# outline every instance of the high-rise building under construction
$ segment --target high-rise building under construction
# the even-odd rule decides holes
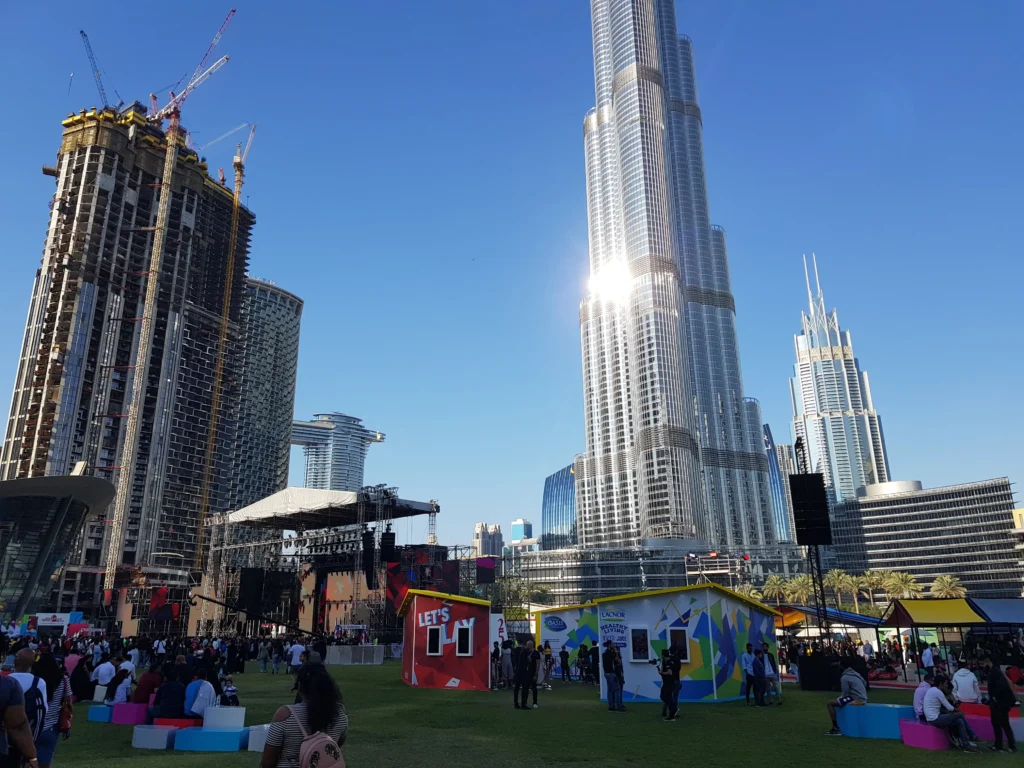
[[[585,547],[616,548],[652,539],[676,539],[691,547],[704,543],[733,550],[775,545],[768,472],[758,402],[744,397],[725,233],[710,221],[702,144],[702,116],[698,102],[691,41],[676,32],[674,0],[591,0],[596,102],[584,120],[590,252],[590,290],[580,307],[586,446],[575,467],[580,543]]]
[[[253,215],[243,206],[240,211],[232,277],[228,283],[233,204],[231,191],[209,177],[204,161],[181,143],[170,191],[161,185],[167,141],[162,129],[146,120],[146,108],[137,103],[119,111],[103,107],[67,117],[56,164],[43,170],[57,179],[42,260],[34,283],[0,467],[3,479],[68,474],[77,462],[86,462],[88,474],[131,485],[118,563],[154,573],[182,572],[195,564],[204,482],[209,479],[208,512],[224,510],[228,491],[226,476],[235,426],[232,407],[224,407],[214,423],[211,418],[221,324],[226,304],[229,320],[220,386],[224,403],[238,400],[238,331]],[[101,585],[96,576],[106,562],[112,533],[108,520],[91,520],[66,569],[59,602],[66,608],[82,607],[98,596]],[[133,390],[142,400],[134,476],[121,477],[126,414]],[[136,361],[147,280],[160,280],[150,359]],[[172,194],[159,276],[149,271],[160,194]]]

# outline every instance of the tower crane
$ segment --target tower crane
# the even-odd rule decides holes
[[[244,122],[198,148],[199,151],[203,151],[222,140],[232,135],[238,131],[246,127],[250,127],[250,123]]]
[[[213,379],[210,424],[207,443],[198,528],[197,556],[196,569],[202,570],[204,554],[205,522],[209,510],[210,492],[212,481],[214,453],[216,449],[216,433],[219,417],[223,372],[235,270],[235,256],[238,240],[241,195],[243,186],[245,163],[254,138],[256,127],[253,123],[244,148],[240,142],[233,160],[234,180],[231,226],[226,264],[223,300],[214,375]]]
[[[103,84],[100,70],[87,34],[84,30],[78,30],[83,41],[94,79],[101,101],[100,108],[109,105]]]
[[[229,57],[224,56],[203,72],[195,74],[181,94],[171,93],[169,103],[161,109],[153,109],[147,120],[158,125],[167,117],[170,122],[165,135],[166,141],[165,160],[160,185],[160,193],[151,251],[143,311],[141,316],[133,377],[128,404],[121,464],[118,480],[104,578],[104,590],[112,590],[115,584],[131,499],[140,433],[142,410],[151,355],[161,269],[169,217],[178,147],[181,140],[180,110],[189,95],[228,62]],[[201,63],[200,70],[223,33],[223,24]]]

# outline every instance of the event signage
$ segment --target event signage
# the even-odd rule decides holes
[[[563,632],[568,628],[564,620],[557,616],[552,615],[550,616],[546,616],[543,620],[544,626],[548,629],[554,632]]]
[[[450,609],[447,605],[441,608],[417,613],[417,624],[421,627],[444,624],[448,623],[450,619]]]

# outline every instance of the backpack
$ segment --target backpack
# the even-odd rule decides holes
[[[311,734],[307,732],[294,708],[289,705],[289,709],[294,717],[304,738],[300,746],[298,762],[299,768],[345,768],[345,762],[340,748],[328,734],[320,731]]]
[[[46,704],[42,691],[38,688],[39,676],[33,676],[33,681],[29,689],[24,692],[25,706],[25,711],[32,734],[33,741],[37,741],[42,732],[46,715]]]

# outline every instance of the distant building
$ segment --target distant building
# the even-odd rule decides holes
[[[822,472],[833,502],[856,500],[859,487],[889,482],[890,476],[880,417],[874,407],[867,372],[862,370],[854,353],[850,331],[841,331],[836,310],[827,311],[814,262],[817,296],[813,298],[805,260],[805,275],[810,312],[801,315],[802,332],[794,337],[796,360],[790,386],[793,415],[793,439],[802,438],[805,442],[810,472]]]
[[[503,556],[509,556],[515,554],[521,554],[525,552],[538,552],[541,548],[539,538],[524,538],[511,542],[510,544],[503,547]]]
[[[576,546],[578,542],[576,523],[576,497],[575,478],[573,465],[569,465],[546,478],[543,492],[540,541],[542,549],[547,550]]]
[[[500,557],[503,553],[504,543],[500,525],[489,525],[485,523],[477,523],[474,530],[473,543],[473,552],[475,557],[484,557],[491,556]]]
[[[511,540],[514,542],[524,539],[528,539],[533,537],[533,529],[532,522],[520,518],[513,521],[511,525]]]
[[[237,426],[232,467],[245,470],[232,472],[228,479],[228,510],[239,510],[287,487],[298,356],[300,323],[304,301],[266,281],[247,278],[241,317],[242,351]]]
[[[363,487],[365,458],[370,444],[383,442],[385,438],[383,433],[364,427],[361,419],[336,412],[315,414],[313,421],[294,421],[292,428],[291,444],[303,446],[306,462],[304,487],[324,490],[357,491]]]
[[[1015,521],[1012,488],[1007,478],[923,490],[919,481],[892,482],[870,485],[859,490],[856,499],[833,507],[833,542],[839,566],[849,572],[860,573],[869,570],[891,570],[911,573],[926,590],[938,575],[958,576],[971,597],[1021,597],[1024,577],[1014,531],[1021,522]]]
[[[775,445],[772,433],[768,424],[763,425],[765,447],[769,466],[769,480],[772,499],[773,523],[777,540],[781,542],[795,542],[795,529],[788,477],[795,472],[794,463],[790,458],[792,454],[792,445]]]

